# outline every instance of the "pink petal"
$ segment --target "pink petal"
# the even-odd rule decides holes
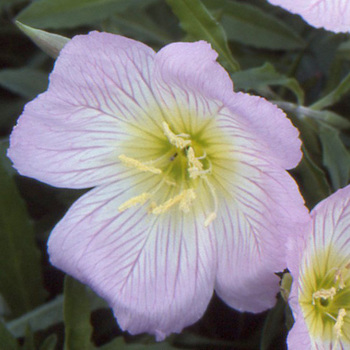
[[[153,50],[139,42],[112,34],[94,32],[87,35],[74,37],[61,52],[50,78],[50,84],[47,92],[28,104],[11,136],[9,156],[20,173],[59,187],[83,188],[110,182],[120,172],[117,165],[118,145],[129,136],[125,126],[141,120],[148,121],[152,112],[159,113],[158,108],[150,89],[150,71],[152,70],[154,54]]]
[[[284,170],[278,167],[257,139],[234,123],[232,118],[228,116],[223,116],[221,122],[225,124],[232,137],[232,149],[228,150],[235,160],[231,164],[232,172],[224,168],[220,171],[221,183],[226,193],[221,195],[225,198],[219,211],[220,215],[215,223],[215,229],[218,241],[219,256],[217,281],[216,290],[219,296],[231,306],[241,311],[260,312],[274,305],[279,286],[279,278],[273,273],[285,270],[286,264],[285,252],[287,237],[300,234],[310,219],[295,182]]]
[[[329,267],[334,268],[341,265],[339,258],[345,257],[343,263],[345,266],[349,262],[350,233],[350,186],[347,187],[338,191],[318,204],[311,213],[313,219],[312,224],[308,227],[306,235],[292,238],[290,240],[287,255],[288,267],[292,274],[293,280],[292,292],[289,303],[296,319],[296,321],[288,337],[289,349],[300,349],[303,343],[305,348],[332,349],[332,339],[326,340],[310,338],[307,326],[305,322],[303,313],[298,302],[298,292],[304,288],[303,279],[307,271],[310,267],[310,260],[317,267],[326,265],[324,261],[317,261],[318,256],[324,256],[323,253],[328,250],[333,251],[333,255],[329,253]],[[339,344],[340,348],[347,348],[348,344],[344,344],[340,338]],[[332,260],[337,259],[334,267],[332,263]]]
[[[120,213],[117,208],[134,194],[129,190],[121,190],[124,186],[117,183],[94,189],[77,201],[55,228],[50,237],[48,245],[51,262],[59,268],[92,287],[97,293],[107,300],[113,309],[121,327],[133,334],[144,332],[155,334],[159,341],[172,332],[180,332],[184,327],[193,323],[202,316],[213,293],[216,261],[215,246],[209,232],[197,221],[198,213],[186,217],[177,209],[158,216],[148,213],[144,207],[131,208]]]
[[[295,322],[292,328],[288,334],[287,342],[288,346],[288,350],[291,350],[312,349],[311,345],[311,341],[308,330],[306,325],[302,314],[300,310],[300,314],[295,312],[293,313],[295,320]],[[320,349],[322,348],[317,348]]]
[[[241,123],[259,138],[264,141],[270,152],[282,166],[287,169],[294,168],[299,162],[302,156],[300,149],[301,144],[298,131],[291,123],[284,113],[274,105],[262,98],[240,93],[234,93],[231,79],[225,70],[216,62],[217,54],[208,43],[201,41],[194,43],[176,43],[166,46],[156,54],[155,63],[155,72],[156,82],[161,86],[159,101],[167,92],[175,96],[177,101],[181,97],[191,101],[191,93],[195,94],[198,98],[215,101],[217,105],[229,107],[232,113],[241,119]]]
[[[233,91],[233,84],[227,72],[216,61],[218,54],[211,47],[209,43],[202,41],[191,43],[173,43],[168,45],[163,48],[156,54],[155,63],[155,77],[158,82],[187,91],[189,90],[198,94],[204,95],[212,99],[223,100],[226,96],[230,96]]]
[[[292,13],[301,15],[308,23],[318,28],[323,27],[328,30],[336,32],[350,32],[350,1],[346,0],[268,0],[271,4],[280,6]]]
[[[247,129],[264,143],[272,157],[285,169],[291,169],[297,166],[302,157],[302,153],[300,149],[301,143],[298,130],[292,124],[283,111],[263,98],[242,93],[235,93],[227,103],[232,113],[241,118],[240,123],[244,124]]]
[[[350,185],[344,188],[339,190],[335,193],[321,202],[312,210],[311,214],[314,219],[314,224],[315,226],[312,238],[313,250],[322,249],[329,246],[337,247],[339,254],[349,254],[350,222]]]

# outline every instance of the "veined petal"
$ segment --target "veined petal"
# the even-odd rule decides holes
[[[20,173],[59,187],[81,188],[93,186],[113,181],[119,170],[117,166],[118,147],[129,135],[130,129],[126,130],[125,125],[136,125],[140,119],[152,126],[154,122],[150,114],[160,113],[150,87],[150,75],[153,67],[154,51],[142,43],[112,34],[94,32],[87,35],[74,37],[62,50],[51,75],[48,91],[27,105],[11,136],[10,143],[9,156]]]
[[[328,30],[336,32],[350,32],[350,2],[347,0],[274,0],[268,0],[271,4],[280,6],[292,13],[301,15],[308,23],[318,28],[323,27]]]
[[[230,305],[240,310],[257,312],[272,306],[278,286],[274,272],[285,268],[284,247],[286,236],[304,224],[308,216],[296,186],[284,169],[295,166],[301,155],[298,134],[284,114],[265,100],[233,92],[229,76],[215,61],[217,54],[205,42],[169,45],[157,54],[141,43],[107,33],[92,33],[87,36],[78,36],[65,46],[56,64],[48,91],[28,105],[12,135],[9,155],[21,173],[57,186],[78,187],[98,186],[75,203],[50,236],[49,253],[53,264],[90,286],[112,306],[121,327],[132,333],[149,332],[161,339],[172,332],[178,332],[201,317],[211,297],[215,283],[219,295]]]
[[[289,350],[312,349],[311,345],[311,341],[308,329],[298,301],[298,289],[299,267],[307,241],[307,237],[312,229],[312,222],[311,219],[305,230],[298,235],[292,235],[288,237],[287,244],[286,256],[288,269],[290,272],[293,280],[289,297],[288,302],[293,314],[294,322],[292,329],[289,331],[287,340],[288,348]]]
[[[263,98],[243,93],[236,93],[226,102],[232,114],[231,119],[239,119],[239,123],[247,130],[248,130],[266,146],[268,152],[280,166],[286,169],[291,169],[298,165],[302,157],[301,147],[301,143],[298,130],[293,126],[291,122],[286,116],[284,112]]]
[[[233,91],[233,84],[228,74],[220,64],[216,61],[218,54],[211,47],[209,43],[203,41],[199,41],[194,43],[173,43],[166,46],[157,53],[155,59],[155,78],[160,84],[164,83],[187,91],[189,90],[198,94],[202,94],[213,99],[222,100],[226,96],[230,96]]]
[[[204,100],[206,105],[207,101],[216,102],[217,106],[224,106],[229,107],[231,111],[244,127],[249,130],[263,140],[272,156],[286,169],[294,168],[299,162],[302,156],[300,148],[301,144],[298,131],[282,111],[274,105],[262,98],[242,93],[234,93],[232,81],[226,71],[216,62],[217,54],[208,43],[201,41],[194,43],[176,43],[167,45],[156,54],[155,61],[155,80],[159,90],[159,101],[163,100],[166,94],[172,95],[175,101],[184,100],[190,105],[197,106],[193,101],[193,92],[198,100]]]
[[[298,190],[296,183],[285,171],[274,164],[268,153],[262,154],[263,146],[259,146],[259,142],[238,126],[228,122],[232,119],[228,119],[226,127],[232,136],[232,146],[228,151],[232,158],[230,168],[218,159],[212,166],[216,168],[222,167],[214,175],[215,181],[222,186],[222,193],[218,192],[218,196],[224,198],[214,227],[218,241],[219,257],[216,290],[219,296],[231,306],[242,311],[260,312],[274,305],[279,286],[279,279],[274,273],[284,270],[286,265],[285,250],[288,236],[300,233],[309,220],[309,216]],[[223,124],[226,119],[222,118]]]
[[[273,274],[282,270],[286,267],[285,252],[285,242],[288,236],[301,229],[301,222],[306,223],[307,217],[306,211],[300,210],[301,205],[296,184],[289,176],[281,171],[270,171],[266,169],[264,174],[260,173],[262,167],[247,166],[240,168],[244,171],[240,180],[236,176],[236,189],[231,186],[231,200],[227,200],[220,210],[220,214],[215,225],[216,234],[220,243],[219,250],[218,272],[216,290],[221,298],[231,306],[241,311],[260,312],[274,305],[276,295],[279,289],[279,278]]]
[[[150,213],[142,206],[128,209],[118,213],[118,207],[133,195],[133,191],[125,190],[125,186],[115,183],[92,190],[75,203],[51,234],[48,245],[51,262],[55,265],[91,287],[109,302],[114,311],[121,328],[133,334],[144,332],[154,333],[159,341],[172,332],[180,332],[183,328],[199,319],[203,314],[212,295],[215,276],[216,260],[216,249],[210,234],[198,220],[197,213],[182,213],[177,209],[158,216]]]
[[[312,349],[310,337],[305,321],[301,312],[293,312],[293,314],[295,321],[293,326],[291,330],[289,331],[287,341],[288,346],[288,350]],[[321,350],[323,348],[316,348]]]

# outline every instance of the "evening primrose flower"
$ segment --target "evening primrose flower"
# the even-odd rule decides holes
[[[289,11],[295,14],[299,14],[307,22],[311,25],[318,28],[322,27],[333,32],[350,32],[350,0],[268,0],[271,4],[280,6]]]
[[[157,53],[142,43],[116,35],[93,32],[88,35],[76,36],[62,50],[51,75],[48,90],[27,105],[11,136],[9,156],[20,173],[58,187],[79,188],[94,188],[78,200],[52,231],[48,244],[50,259],[54,265],[90,286],[112,306],[120,327],[132,333],[149,332],[161,339],[172,332],[178,332],[202,317],[214,290],[229,305],[239,310],[259,312],[274,305],[279,279],[273,274],[286,266],[284,246],[287,236],[296,234],[308,217],[296,184],[285,170],[296,166],[301,157],[299,134],[282,111],[262,98],[234,92],[230,77],[216,61],[217,53],[205,42],[169,44]]]
[[[288,256],[288,265],[293,277],[293,282],[290,303],[295,319],[295,323],[288,337],[288,349],[350,349],[350,186],[340,190],[317,205],[311,213],[312,219],[308,235],[293,241]]]

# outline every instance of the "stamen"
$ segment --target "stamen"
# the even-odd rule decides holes
[[[335,287],[331,287],[330,289],[322,289],[313,293],[312,298],[312,304],[315,305],[315,299],[319,299],[320,298],[325,299],[325,300],[330,298],[332,300],[336,293],[337,292]]]
[[[153,213],[153,211],[157,206],[156,202],[154,201],[153,200],[150,204],[150,208],[149,206],[148,211],[149,214]]]
[[[215,220],[217,216],[216,212],[211,212],[207,217],[205,220],[204,225],[206,227],[208,227],[211,222]]]
[[[203,177],[204,180],[209,188],[211,194],[214,202],[214,209],[206,218],[204,223],[205,227],[209,226],[209,225],[212,221],[216,219],[218,210],[218,201],[214,187],[211,184],[207,178],[208,177]]]
[[[335,282],[339,281],[339,289],[344,289],[345,285],[345,284],[342,272],[340,269],[337,269],[336,274],[335,272],[334,282],[337,283]]]
[[[118,207],[118,210],[121,212],[138,204],[144,204],[151,196],[151,194],[149,193],[142,193],[142,194],[131,198]]]
[[[201,175],[201,172],[203,172],[203,165],[195,156],[195,155],[194,151],[192,147],[189,147],[187,151],[188,167],[189,165],[188,170],[190,178],[196,179],[197,177]]]
[[[181,200],[179,206],[179,207],[183,212],[188,213],[192,204],[193,201],[196,197],[195,191],[192,189],[188,189],[190,190],[187,190],[184,196]]]
[[[150,172],[156,174],[161,174],[162,172],[162,170],[161,169],[146,165],[146,164],[139,161],[133,158],[128,157],[122,154],[123,155],[119,155],[118,159],[119,158],[123,164],[129,167],[133,167],[141,171],[146,172]]]
[[[167,211],[173,206],[178,203],[180,203],[180,208],[184,211],[189,210],[189,206],[192,200],[194,199],[193,196],[195,197],[195,194],[193,189],[188,189],[190,190],[185,190],[183,191],[179,194],[172,198],[168,200],[164,203],[151,209],[152,214],[161,214]]]
[[[346,311],[343,307],[342,309],[339,309],[338,315],[336,321],[336,322],[333,329],[337,337],[338,338],[342,336],[342,328],[344,324],[344,318],[346,315]]]
[[[191,140],[185,140],[181,137],[189,137],[189,135],[185,134],[175,135],[170,129],[169,125],[164,121],[163,120],[162,127],[163,125],[163,130],[165,135],[168,139],[171,144],[180,149],[183,149],[187,147],[191,144]]]

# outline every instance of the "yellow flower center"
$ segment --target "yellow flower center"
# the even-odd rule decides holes
[[[340,341],[350,344],[350,265],[346,260],[335,253],[329,250],[319,254],[309,261],[304,262],[306,267],[306,273],[300,277],[299,296],[299,302],[307,325],[312,338],[324,341],[332,341],[334,345]]]
[[[157,144],[161,154],[158,158],[145,161],[123,154],[119,155],[119,159],[125,167],[132,168],[138,172],[152,174],[157,177],[158,184],[152,191],[141,193],[131,198],[119,206],[119,211],[123,211],[138,205],[147,205],[147,209],[150,214],[157,215],[163,214],[175,208],[184,213],[190,212],[192,207],[198,196],[198,183],[201,182],[209,195],[210,209],[207,213],[203,223],[206,227],[216,218],[218,209],[218,203],[216,191],[210,180],[212,172],[212,164],[210,159],[205,150],[205,143],[192,137],[186,133],[175,134],[169,124],[164,121],[161,124],[163,137],[162,142]],[[173,194],[161,202],[157,201],[160,192],[165,193],[164,186],[172,187],[168,192]]]

